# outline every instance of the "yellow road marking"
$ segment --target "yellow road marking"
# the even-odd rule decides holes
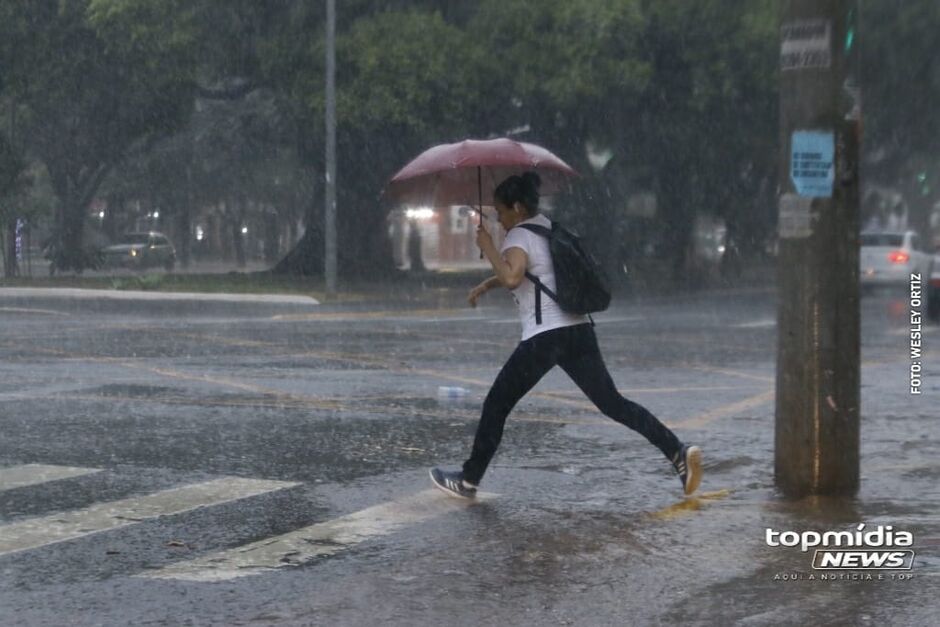
[[[355,320],[366,320],[388,318],[418,318],[431,315],[438,316],[454,315],[458,313],[466,313],[465,309],[418,309],[414,310],[390,310],[363,312],[331,312],[296,314],[283,314],[273,316],[269,319],[276,321],[332,321]]]
[[[198,381],[273,396],[277,399],[335,411],[344,407],[340,402],[333,400],[325,401],[320,397],[289,393],[276,389],[219,377],[213,377],[154,367],[120,358],[83,357],[64,351],[32,347],[32,350],[66,356],[81,360],[103,363],[116,363],[129,368],[148,371],[175,379]],[[398,365],[384,358],[330,351],[302,351],[290,355],[298,357],[315,357],[363,365],[379,366],[395,374],[420,375],[446,381],[488,389],[492,382],[485,380],[438,371]],[[740,401],[723,405],[696,416],[677,422],[665,422],[671,428],[701,428],[717,419],[764,404],[773,399],[774,391],[766,391]],[[278,343],[170,331],[174,335],[229,345],[253,348],[284,348]],[[531,393],[529,396],[588,411],[596,411],[596,407],[590,401],[570,399],[558,392],[545,391]],[[609,419],[541,418],[520,417],[516,419],[561,424],[614,425],[618,423]],[[771,382],[771,378],[725,369],[692,366],[691,369]],[[681,393],[695,390],[677,387],[662,389]],[[384,315],[389,312],[366,312],[362,315]],[[418,310],[438,312],[442,310]]]
[[[862,472],[881,472],[891,470],[901,470],[905,471],[914,470],[922,470],[936,468],[940,467],[940,463],[913,463],[911,464],[893,464],[873,466],[864,466],[861,468]]]
[[[667,424],[672,428],[702,428],[707,424],[721,418],[729,416],[748,409],[752,409],[770,402],[775,398],[775,390],[768,390],[742,400],[717,407],[702,414],[674,423]]]
[[[687,366],[689,369],[738,377],[751,380],[773,383],[775,379],[771,377],[727,369],[704,366]]]
[[[667,394],[693,392],[728,391],[753,390],[754,386],[742,386],[700,386],[678,387],[660,387],[638,388],[617,388],[623,395],[633,394]],[[584,395],[579,391],[554,391],[546,393],[561,397],[578,396]]]
[[[135,363],[124,358],[81,356],[62,350],[33,347],[29,350],[62,356],[81,361],[119,365],[126,368],[151,372],[174,379],[205,382],[213,384],[300,402],[323,409],[335,410],[339,408],[339,403],[332,401],[324,401],[320,398],[302,394],[288,393],[278,389],[222,378],[183,372],[150,366],[144,363]]]
[[[488,389],[492,381],[451,374],[439,371],[410,367],[400,367],[387,359],[327,351],[305,351],[286,356],[305,357],[315,357],[345,361],[356,364],[378,365],[393,373],[400,374],[419,375]],[[721,406],[703,414],[675,423],[667,423],[671,428],[676,427],[699,428],[716,419],[758,406],[773,398],[773,392],[764,392],[747,399]],[[596,411],[596,407],[590,401],[565,398],[559,392],[544,391],[531,393],[527,396],[553,401],[560,404],[588,411]],[[280,347],[278,344],[255,341],[247,341],[186,333],[175,333],[177,335],[215,341],[231,345],[249,345],[253,347]],[[600,425],[619,424],[606,418],[586,421],[574,419],[547,419],[543,421],[561,424],[579,424]],[[680,393],[690,390],[684,388],[662,388],[662,390]],[[733,372],[722,370],[722,374]],[[622,393],[632,393],[629,389]]]

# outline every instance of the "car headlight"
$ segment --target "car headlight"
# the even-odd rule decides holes
[[[130,256],[132,257],[136,257],[138,253],[138,251],[133,249],[130,252]]]

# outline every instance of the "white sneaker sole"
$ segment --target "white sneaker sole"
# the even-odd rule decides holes
[[[702,451],[698,446],[693,446],[688,449],[686,457],[687,469],[687,481],[684,490],[686,495],[692,495],[698,488],[702,479]]]

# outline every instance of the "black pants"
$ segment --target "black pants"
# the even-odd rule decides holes
[[[464,480],[477,485],[482,478],[499,445],[507,416],[519,400],[555,365],[559,365],[598,408],[605,415],[643,435],[671,460],[681,445],[676,436],[645,408],[621,396],[612,380],[601,355],[593,328],[590,324],[581,324],[546,331],[520,343],[501,370],[486,398],[474,442],[471,456],[463,465]]]

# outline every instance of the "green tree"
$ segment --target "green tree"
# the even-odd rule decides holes
[[[479,119],[483,95],[494,88],[484,89],[479,47],[464,31],[445,21],[440,13],[414,9],[408,10],[385,10],[359,17],[337,36],[337,90],[338,222],[340,270],[348,275],[374,275],[392,268],[390,250],[385,237],[385,220],[388,208],[378,197],[387,179],[413,155],[431,144],[463,138],[471,131],[473,120]],[[291,96],[302,138],[298,153],[314,172],[323,172],[324,52],[321,26],[300,47],[270,53],[268,70],[281,80],[280,88]],[[309,204],[305,237],[279,265],[278,271],[300,274],[321,274],[323,257],[322,204],[318,197]]]
[[[696,212],[721,213],[738,232],[741,240],[758,242],[766,237],[771,217],[769,197],[776,156],[776,6],[769,0],[751,1],[742,7],[717,0],[695,2],[623,0],[511,3],[494,0],[483,3],[473,23],[476,38],[487,38],[487,48],[498,52],[497,83],[505,87],[497,101],[504,114],[503,127],[530,126],[527,136],[554,148],[583,172],[588,173],[587,144],[606,149],[614,156],[603,174],[580,182],[577,195],[562,202],[568,214],[613,257],[627,195],[632,191],[655,191],[659,208],[658,219],[675,272],[682,275]],[[487,110],[488,118],[500,121],[500,114]]]
[[[24,174],[27,163],[4,134],[0,132],[0,230],[3,241],[1,242],[4,255],[4,270],[5,276],[10,277],[15,275],[17,271],[17,261],[15,253],[15,231],[18,214],[16,206],[22,193],[28,185],[28,181]]]
[[[189,265],[193,210],[212,206],[225,223],[223,235],[241,266],[246,259],[241,228],[247,221],[267,230],[266,253],[277,248],[277,226],[269,222],[295,219],[298,204],[296,189],[300,168],[293,150],[290,121],[282,112],[278,98],[268,90],[257,89],[237,99],[209,100],[197,99],[194,114],[181,131],[132,154],[114,173],[106,185],[108,194],[116,198],[138,198],[151,207],[159,207],[161,220],[174,235],[181,263]]]
[[[940,25],[940,5],[932,0],[909,0],[900,3],[889,0],[861,0],[857,44],[861,57],[862,110],[864,162],[863,175],[866,179],[901,190],[905,196],[914,226],[926,234],[929,210],[940,198],[940,118],[936,112],[936,104],[940,98],[940,65],[937,61],[936,40]]]
[[[653,166],[655,186],[676,274],[683,273],[694,216],[699,212],[716,213],[727,219],[730,234],[744,247],[757,248],[769,234],[773,206],[772,193],[776,169],[776,107],[777,19],[775,3],[767,1],[749,2],[744,7],[715,0],[704,0],[693,4],[672,0],[648,4],[644,51],[653,62],[653,77],[637,111],[641,135],[634,137]]]
[[[178,127],[190,112],[194,82],[193,40],[195,35],[192,14],[183,0],[148,2],[144,0],[37,0],[29,2],[7,2],[0,6],[0,65],[7,69],[4,86],[29,113],[23,116],[19,136],[29,138],[29,148],[45,165],[58,200],[51,251],[55,267],[80,271],[92,262],[83,245],[83,228],[87,206],[110,170],[133,144],[150,140]]]

